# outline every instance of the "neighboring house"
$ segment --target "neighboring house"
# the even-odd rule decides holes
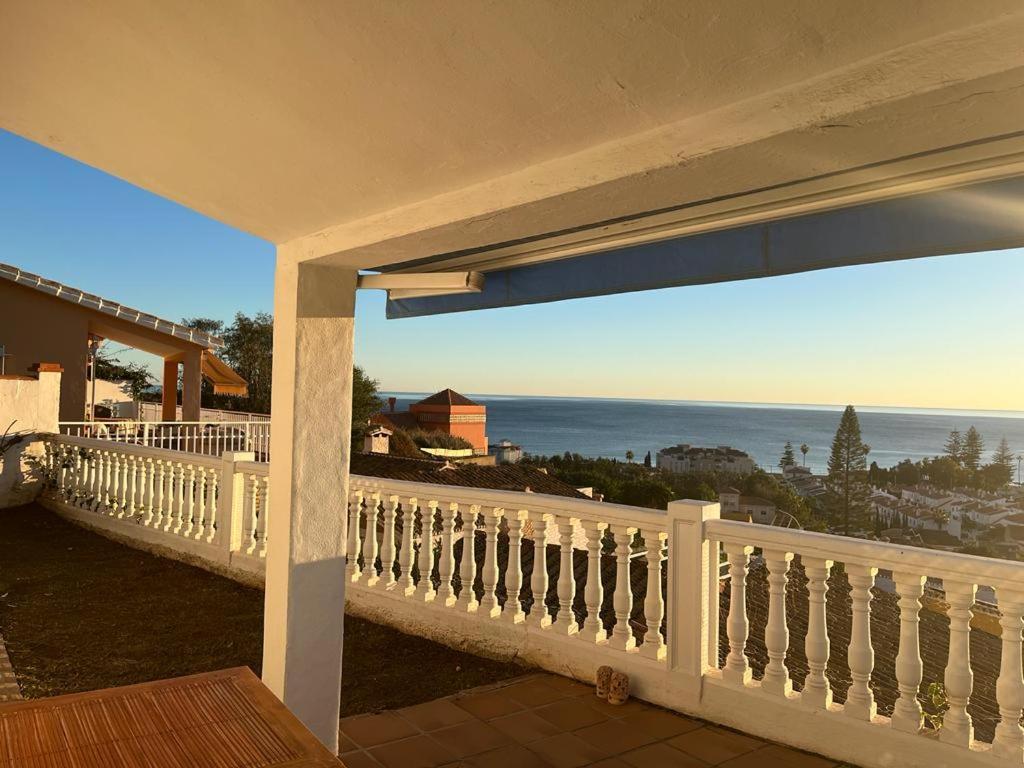
[[[673,447],[665,448],[657,452],[656,465],[659,469],[678,474],[702,472],[721,472],[742,475],[753,473],[756,464],[747,453],[727,446],[707,447],[698,447],[684,444]]]
[[[224,344],[215,337],[11,266],[0,263],[0,345],[6,349],[8,374],[26,373],[30,364],[43,360],[62,366],[60,421],[77,422],[87,418],[90,389],[87,385],[90,348],[106,338],[163,358],[164,420],[175,420],[179,366],[183,369],[183,421],[199,421],[201,380],[204,376],[213,383],[215,393],[245,394],[246,382],[212,354]]]
[[[719,502],[721,506],[721,513],[724,518],[745,520],[768,525],[773,524],[776,516],[776,506],[773,502],[760,497],[742,494],[735,488],[729,487],[719,491]]]
[[[827,489],[822,478],[814,475],[809,467],[794,465],[784,468],[782,473],[783,481],[790,485],[799,496],[806,498],[814,498],[827,494]]]
[[[407,411],[395,411],[396,398],[388,398],[388,410],[371,417],[373,422],[394,429],[437,431],[465,439],[471,444],[475,455],[487,455],[488,449],[486,430],[486,407],[450,389],[446,389],[411,405]]]
[[[501,464],[515,464],[521,462],[523,455],[523,450],[521,446],[513,444],[510,440],[505,439],[494,445],[489,447],[490,452],[495,456],[496,463]]]

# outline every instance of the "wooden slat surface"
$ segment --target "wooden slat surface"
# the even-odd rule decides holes
[[[310,768],[342,765],[263,685],[248,668],[240,668],[113,689],[0,705],[0,768]]]

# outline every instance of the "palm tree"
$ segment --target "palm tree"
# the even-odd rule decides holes
[[[627,450],[625,454],[626,461],[632,463],[635,457],[635,453],[631,450]]]
[[[803,455],[803,466],[806,466],[806,457],[810,449],[806,443],[804,443],[800,446],[800,450]]]

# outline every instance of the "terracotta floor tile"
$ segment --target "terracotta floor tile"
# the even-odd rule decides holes
[[[356,716],[342,720],[340,726],[342,732],[360,747],[366,748],[416,735],[418,732],[416,728],[393,712],[386,712],[381,714]]]
[[[585,701],[593,708],[610,718],[620,718],[632,714],[650,710],[649,706],[635,699],[631,699],[620,705],[611,705],[605,700],[599,698],[592,693],[579,697]]]
[[[565,698],[570,694],[552,685],[543,677],[538,677],[503,688],[501,692],[528,708],[538,707]]]
[[[446,699],[440,699],[433,701],[401,709],[397,711],[400,716],[411,723],[422,731],[431,731],[465,722],[473,716],[469,712]]]
[[[629,726],[620,720],[608,720],[608,721],[574,731],[576,735],[599,750],[606,757],[623,753],[651,743],[658,740],[654,737],[634,727]]]
[[[541,756],[521,745],[509,745],[468,758],[460,764],[468,768],[553,768],[551,763],[545,760]]]
[[[342,753],[358,749],[358,746],[347,736],[342,732],[341,732],[339,727],[339,745],[338,752]]]
[[[369,755],[360,750],[341,753],[339,756],[345,768],[381,768],[381,764]]]
[[[652,736],[659,739],[666,739],[704,727],[704,723],[681,715],[658,709],[650,709],[645,711],[632,713],[623,718],[622,721],[631,727],[635,727]]]
[[[539,716],[535,711],[523,711],[514,714],[491,720],[489,724],[520,744],[524,744],[554,735],[562,731],[557,726]]]
[[[770,745],[720,764],[729,768],[830,768],[839,764],[832,760],[778,745]]]
[[[457,758],[462,758],[488,751],[511,744],[511,740],[506,734],[486,723],[473,719],[472,720],[432,732],[430,736]]]
[[[430,736],[420,735],[407,739],[386,743],[371,749],[370,754],[386,768],[435,768],[448,763],[457,762],[457,757]]]
[[[633,768],[629,764],[617,757],[611,757],[592,764],[587,768]]]
[[[588,692],[593,693],[594,689],[594,685],[572,679],[558,675],[545,675],[542,679],[546,685],[562,693],[566,696],[574,696],[581,695]]]
[[[487,720],[506,715],[522,710],[523,706],[514,700],[497,691],[479,694],[473,694],[457,697],[451,701],[478,719]]]
[[[681,735],[668,740],[668,744],[713,765],[719,764],[762,747],[766,743],[755,738],[712,726],[708,726]]]
[[[664,742],[658,742],[637,749],[622,755],[618,758],[627,764],[636,768],[706,768],[707,764],[692,756],[673,748]]]
[[[555,768],[577,768],[588,765],[607,756],[579,737],[571,733],[562,733],[527,745],[528,749],[538,754]]]
[[[607,721],[607,717],[598,711],[581,698],[576,697],[562,700],[533,710],[536,715],[563,731],[570,731]]]

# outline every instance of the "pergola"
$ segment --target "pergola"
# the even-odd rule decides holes
[[[354,297],[359,284],[391,289],[390,316],[410,316],[753,277],[869,262],[1024,245],[1024,10],[1016,0],[968,4],[947,0],[919,4],[876,2],[658,2],[389,4],[194,2],[156,4],[10,1],[0,8],[0,126],[276,244],[271,551],[267,569],[264,680],[325,744],[336,747],[342,644]]]

